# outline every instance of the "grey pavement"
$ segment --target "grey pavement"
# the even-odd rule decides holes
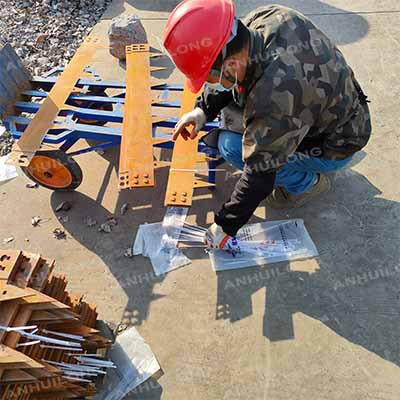
[[[97,303],[101,318],[112,323],[124,322],[135,325],[156,353],[164,373],[157,383],[151,382],[132,395],[132,399],[250,400],[321,400],[398,400],[400,391],[400,358],[399,317],[400,275],[399,224],[400,220],[399,145],[400,5],[398,1],[288,0],[281,4],[295,7],[308,15],[339,44],[371,101],[374,135],[366,150],[356,156],[350,168],[332,176],[333,190],[305,208],[293,211],[275,212],[260,206],[252,220],[303,218],[320,252],[318,260],[262,267],[218,274],[213,273],[206,254],[196,249],[187,252],[193,263],[164,277],[154,278],[149,260],[139,257],[129,260],[122,254],[132,243],[139,223],[162,221],[165,210],[163,206],[167,169],[157,173],[157,188],[117,193],[117,149],[102,156],[92,153],[77,158],[84,172],[84,183],[74,194],[56,194],[41,188],[37,190],[25,189],[26,178],[22,177],[0,189],[0,238],[15,236],[14,243],[0,246],[18,248],[41,253],[57,260],[58,271],[66,273],[74,291],[85,293],[90,301]],[[153,47],[158,49],[168,14],[179,1],[114,1],[96,30],[98,34],[105,34],[111,18],[122,13],[136,13],[142,17]],[[200,191],[189,213],[189,222],[204,226],[212,221],[212,213],[229,195],[235,181],[221,178],[216,192]],[[124,202],[130,202],[131,210],[120,220],[112,235],[102,234],[83,225],[82,218],[89,215],[101,221],[118,210]],[[124,80],[124,68],[100,49],[93,65],[104,78]],[[75,206],[68,214],[70,219],[64,226],[69,238],[65,241],[55,241],[50,232],[60,224],[54,209],[64,199],[72,200]],[[252,0],[237,2],[239,16],[267,2]],[[172,82],[182,81],[182,76],[167,61],[168,71],[159,76]],[[39,214],[44,220],[40,227],[31,228],[30,217]]]

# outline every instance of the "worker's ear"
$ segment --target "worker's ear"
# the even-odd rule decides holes
[[[224,60],[223,66],[224,68],[225,73],[230,75],[234,77],[235,75],[235,71],[236,73],[238,72],[240,68],[240,64],[241,60],[239,57],[235,57],[235,55],[233,55]]]

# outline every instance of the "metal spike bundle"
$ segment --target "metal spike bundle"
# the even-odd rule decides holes
[[[96,307],[83,302],[83,296],[69,294],[66,290],[67,282],[65,276],[53,274],[54,260],[49,260],[38,255],[20,251],[0,251],[0,400],[17,400],[83,398],[94,395],[96,391],[93,381],[97,376],[103,376],[108,368],[113,367],[112,363],[97,358],[96,353],[103,351],[112,344],[109,340],[99,335],[94,327],[97,319]]]

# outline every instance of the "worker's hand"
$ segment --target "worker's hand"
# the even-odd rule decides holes
[[[207,121],[207,118],[204,112],[201,108],[195,108],[194,110],[188,113],[184,114],[175,127],[173,134],[173,140],[176,140],[180,134],[186,141],[190,136],[190,139],[195,139],[200,130],[203,128]],[[194,128],[191,133],[186,129],[189,125],[194,125]]]
[[[234,255],[240,252],[240,248],[237,239],[226,234],[220,226],[214,223],[207,231],[205,237],[205,244],[210,248],[221,249],[230,251]]]

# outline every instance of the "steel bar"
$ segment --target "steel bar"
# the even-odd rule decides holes
[[[152,111],[151,107],[152,101],[151,92],[149,52],[149,45],[141,44],[135,45],[127,46],[126,51],[126,79],[127,85],[126,92],[126,96],[120,153],[119,176],[119,188],[122,189],[144,187],[154,187],[154,181],[153,146],[152,133]]]

